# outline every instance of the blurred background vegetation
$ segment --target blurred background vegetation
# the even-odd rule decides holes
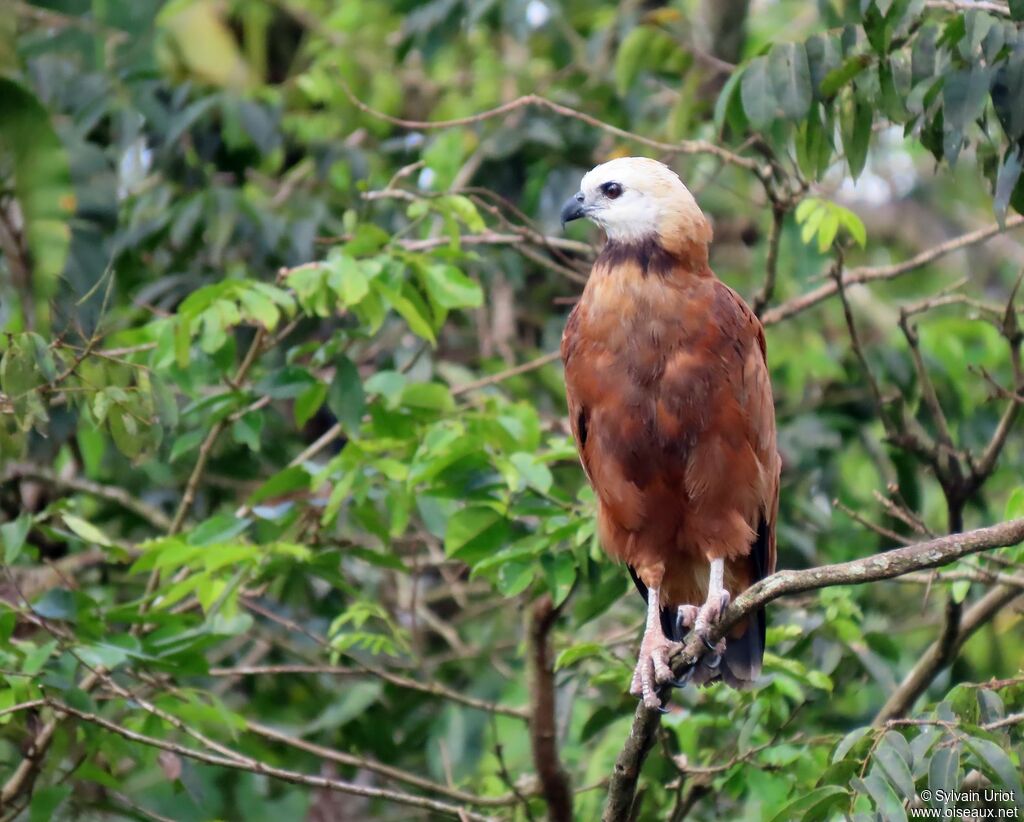
[[[593,507],[565,425],[562,381],[554,351],[600,239],[590,226],[559,231],[557,210],[592,164],[623,154],[657,156],[677,169],[715,225],[712,265],[765,319],[783,459],[778,565],[796,569],[862,557],[893,545],[1024,515],[1024,440],[1016,423],[1024,385],[1014,293],[1024,262],[1020,213],[1024,208],[1024,3],[889,0],[606,2],[586,0],[220,0],[6,0],[0,18],[0,486],[0,811],[5,819],[283,819],[540,818],[548,811],[529,730],[538,723],[537,679],[554,676],[556,736],[578,819],[596,819],[636,703],[626,693],[642,620],[641,599],[594,542]],[[773,604],[763,682],[749,693],[714,687],[677,693],[643,773],[636,819],[903,819],[919,790],[996,783],[1020,803],[1024,552],[1008,548],[943,570],[855,588],[830,588]],[[550,643],[554,672],[528,664]],[[535,615],[545,596],[559,609],[549,625]],[[884,724],[909,712],[924,724]]]

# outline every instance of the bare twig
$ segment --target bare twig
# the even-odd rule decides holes
[[[985,228],[969,232],[928,249],[901,263],[872,267],[858,267],[845,271],[841,280],[844,287],[876,281],[893,279],[928,264],[941,257],[953,252],[983,242],[1002,231],[997,223]],[[805,311],[837,293],[837,284],[833,281],[824,284],[813,290],[790,300],[764,313],[762,321],[767,326],[775,324]],[[1014,215],[1006,219],[1005,231],[1024,225],[1024,215]]]
[[[782,231],[786,212],[781,205],[776,204],[773,208],[773,218],[765,266],[765,277],[763,285],[753,299],[752,306],[754,313],[760,317],[771,300],[774,294],[777,277],[777,273]]]
[[[239,755],[235,758],[205,752],[137,732],[110,721],[94,713],[77,709],[52,699],[46,699],[47,704],[60,714],[65,714],[97,726],[133,742],[160,749],[210,765],[255,773],[292,783],[387,801],[435,812],[449,817],[483,822],[490,819],[465,808],[436,800],[392,790],[366,786],[322,776],[307,774],[276,767],[250,757]]]
[[[84,493],[117,504],[145,520],[157,530],[165,531],[170,527],[171,519],[158,509],[138,499],[120,487],[100,484],[84,478],[63,475],[44,466],[26,463],[9,463],[0,476],[0,485],[19,479],[29,479],[46,484],[58,490]]]
[[[499,383],[507,379],[538,369],[559,359],[560,354],[556,351],[548,353],[522,364],[470,382],[452,387],[452,396],[458,396],[485,387]]]

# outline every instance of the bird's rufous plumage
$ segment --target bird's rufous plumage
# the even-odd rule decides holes
[[[774,570],[780,461],[777,453],[774,411],[762,324],[738,294],[718,279],[707,264],[712,228],[677,175],[661,163],[641,158],[623,158],[601,165],[584,177],[580,193],[567,204],[562,218],[590,217],[606,230],[607,242],[594,264],[582,297],[568,318],[562,342],[570,424],[585,472],[597,494],[599,538],[608,554],[627,563],[641,592],[656,591],[664,636],[669,640],[682,638],[674,620],[679,606],[703,606],[709,597],[709,573],[715,559],[723,559],[725,602]],[[704,681],[719,675],[735,686],[751,682],[759,673],[764,647],[764,612],[736,625],[728,637],[720,668],[704,673]],[[664,672],[663,657],[654,664]]]

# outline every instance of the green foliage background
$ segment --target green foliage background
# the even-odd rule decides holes
[[[702,3],[505,2],[328,2],[324,0],[17,0],[0,18],[0,428],[3,576],[0,580],[0,777],[9,780],[53,706],[18,708],[45,697],[152,738],[203,748],[183,727],[271,766],[421,794],[505,819],[543,815],[529,744],[525,622],[531,601],[546,593],[564,607],[554,630],[559,739],[580,820],[599,816],[604,783],[633,715],[627,687],[640,630],[641,601],[594,541],[593,504],[568,437],[558,363],[507,372],[554,351],[598,237],[582,225],[562,242],[556,213],[588,167],[615,154],[644,153],[671,161],[717,226],[712,262],[719,275],[764,310],[784,465],[779,531],[780,567],[807,567],[861,557],[919,535],[880,501],[897,498],[932,532],[967,529],[1024,514],[1024,441],[999,391],[1024,388],[1011,295],[1024,261],[1017,230],[1024,207],[1024,7],[899,1],[754,3],[736,65],[713,56]],[[970,607],[998,581],[1021,576],[1024,552],[1012,548],[932,576],[814,593],[772,605],[764,680],[754,691],[683,690],[644,771],[639,819],[901,819],[921,788],[958,788],[972,771],[1021,799],[1022,725],[1023,696],[1021,614],[1010,605],[984,624],[916,705],[924,724],[867,729],[872,718],[941,629],[947,602]],[[124,738],[90,720],[62,720],[38,769],[1,811],[9,818],[409,818],[436,813],[209,765]],[[866,358],[884,399],[880,413],[835,297],[792,312],[793,300],[826,284],[833,265],[875,270],[997,221],[1007,233],[849,292]],[[966,477],[1003,421],[1010,426],[998,460],[980,482],[948,483],[953,461]],[[295,746],[296,739],[398,768],[429,786]],[[533,92],[588,117],[527,104],[484,119],[472,116]],[[899,434],[939,441],[951,438],[938,459]],[[917,350],[899,327],[901,308],[912,312]],[[470,120],[440,129],[390,121]],[[105,682],[81,687],[97,666]]]

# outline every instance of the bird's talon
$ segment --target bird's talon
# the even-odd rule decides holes
[[[668,684],[669,684],[676,688],[682,688],[689,684],[693,674],[693,668],[691,667],[681,676],[672,679]]]

